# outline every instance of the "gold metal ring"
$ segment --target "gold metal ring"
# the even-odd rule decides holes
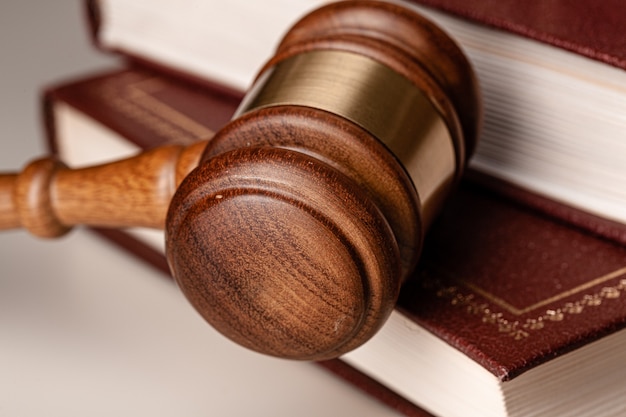
[[[428,98],[410,81],[388,67],[370,58],[350,52],[330,50],[317,50],[293,56],[282,61],[262,74],[240,106],[237,115],[261,108],[280,105],[307,106],[339,115],[367,130],[387,146],[402,163],[412,179],[422,205],[421,210],[425,223],[429,223],[454,179],[456,166],[456,154],[451,135],[445,123]]]

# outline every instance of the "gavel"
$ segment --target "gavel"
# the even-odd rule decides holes
[[[186,147],[175,145],[156,148],[125,160],[73,170],[52,156],[29,163],[21,173],[0,175],[0,229],[24,227],[39,237],[59,237],[75,225],[165,228],[167,262],[178,286],[201,316],[225,336],[252,350],[288,359],[319,360],[337,357],[365,343],[381,327],[395,306],[400,287],[416,266],[426,229],[456,184],[477,142],[481,117],[480,91],[472,67],[458,46],[440,28],[411,9],[398,4],[374,1],[346,1],[323,6],[299,20],[284,36],[275,53],[259,73],[232,120],[212,137]]]

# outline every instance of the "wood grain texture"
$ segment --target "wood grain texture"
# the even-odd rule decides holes
[[[407,274],[414,267],[422,240],[422,225],[418,214],[419,202],[411,180],[403,168],[383,144],[368,132],[343,118],[319,110],[303,107],[290,107],[276,106],[245,114],[221,129],[207,146],[201,160],[206,161],[222,153],[241,148],[255,146],[287,148],[312,156],[345,175],[364,189],[390,225],[400,248],[401,256],[402,273]]]
[[[27,165],[21,173],[0,176],[0,227],[5,229],[23,227],[39,237],[56,237],[65,233],[74,225],[86,225],[110,227],[124,227],[139,226],[163,229],[170,201],[178,185],[190,170],[196,166],[206,142],[199,142],[188,147],[177,145],[158,148],[127,159],[97,166],[78,169],[70,169],[52,157],[39,159]]]
[[[286,149],[265,147],[253,147],[224,153],[203,164],[184,181],[175,197],[168,217],[167,252],[176,280],[193,305],[218,330],[244,346],[277,356],[302,359],[313,359],[336,356],[344,347],[363,337],[369,338],[391,311],[399,289],[399,259],[398,248],[388,224],[364,190],[338,171],[310,156]]]

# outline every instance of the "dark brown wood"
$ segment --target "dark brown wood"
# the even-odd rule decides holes
[[[193,305],[212,325],[232,339],[249,348],[282,357],[305,359],[336,356],[357,339],[370,337],[392,310],[399,288],[399,255],[396,241],[387,223],[364,189],[339,172],[316,158],[278,147],[253,147],[227,152],[210,159],[184,181],[173,202],[168,220],[167,252],[176,280]]]
[[[387,2],[346,1],[321,8],[294,25],[257,79],[258,84],[246,97],[240,114],[209,141],[185,149],[175,146],[157,149],[126,161],[73,171],[50,159],[33,162],[22,174],[0,177],[0,228],[24,226],[39,236],[56,236],[74,225],[166,227],[167,260],[179,287],[199,313],[224,335],[248,348],[271,355],[296,359],[327,359],[341,355],[364,343],[382,326],[395,304],[401,284],[416,265],[428,221],[461,173],[478,135],[481,108],[476,79],[460,49],[436,26],[408,9]],[[369,68],[359,84],[338,85],[329,64],[347,84],[361,63]],[[435,169],[431,173],[402,165],[399,160],[415,161]],[[323,62],[323,71],[311,73],[309,65]],[[451,172],[437,168],[440,160]],[[394,112],[409,115],[394,118]],[[396,143],[407,139],[416,143]]]
[[[209,161],[214,157],[225,152],[250,146],[286,148],[313,156],[343,174],[365,189],[375,205],[383,214],[393,231],[401,253],[402,274],[406,275],[414,267],[421,243],[423,226],[418,215],[419,203],[411,180],[397,160],[382,143],[365,130],[343,118],[319,110],[303,107],[289,107],[278,106],[263,109],[243,115],[220,130],[208,144],[203,157],[203,161]]]

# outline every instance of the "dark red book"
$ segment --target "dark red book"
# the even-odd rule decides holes
[[[398,307],[380,333],[364,346],[338,360],[322,364],[406,414],[416,416],[437,415],[445,416],[620,415],[624,412],[626,357],[622,346],[626,340],[626,247],[546,214],[524,203],[523,192],[505,194],[481,181],[464,181],[428,235],[422,260],[414,276],[403,287]],[[143,70],[130,69],[75,81],[48,89],[44,100],[51,147],[73,166],[95,161],[79,149],[96,150],[101,160],[176,140],[190,142],[204,137],[228,120],[241,97]],[[162,249],[140,232],[99,231],[162,269],[166,269]],[[107,140],[127,150],[107,155]]]
[[[485,123],[479,146],[470,164],[477,171],[559,204],[551,209],[539,199],[528,200],[542,210],[554,210],[575,224],[626,242],[626,233],[620,225],[626,224],[626,196],[623,185],[626,181],[626,153],[623,148],[623,134],[626,124],[622,109],[626,106],[626,49],[622,26],[626,18],[626,5],[616,0],[591,3],[583,0],[570,1],[529,2],[486,0],[413,0],[404,2],[432,19],[455,38],[470,58],[480,79],[485,105]],[[143,7],[116,0],[86,0],[92,38],[98,47],[196,82],[214,81],[244,91],[288,27],[305,12],[324,3],[319,0],[251,3],[240,0],[228,2],[206,1],[189,8],[179,1],[159,2],[159,7]],[[212,25],[196,19],[197,15],[213,16]],[[571,207],[575,211],[564,213],[563,206]]]
[[[620,0],[607,0],[600,2],[592,2],[585,0],[557,0],[548,2],[535,0],[522,3],[514,0],[482,0],[470,2],[459,0],[418,0],[417,3],[435,8],[466,19],[532,39],[626,70],[626,38],[620,35],[626,15],[626,5]]]

